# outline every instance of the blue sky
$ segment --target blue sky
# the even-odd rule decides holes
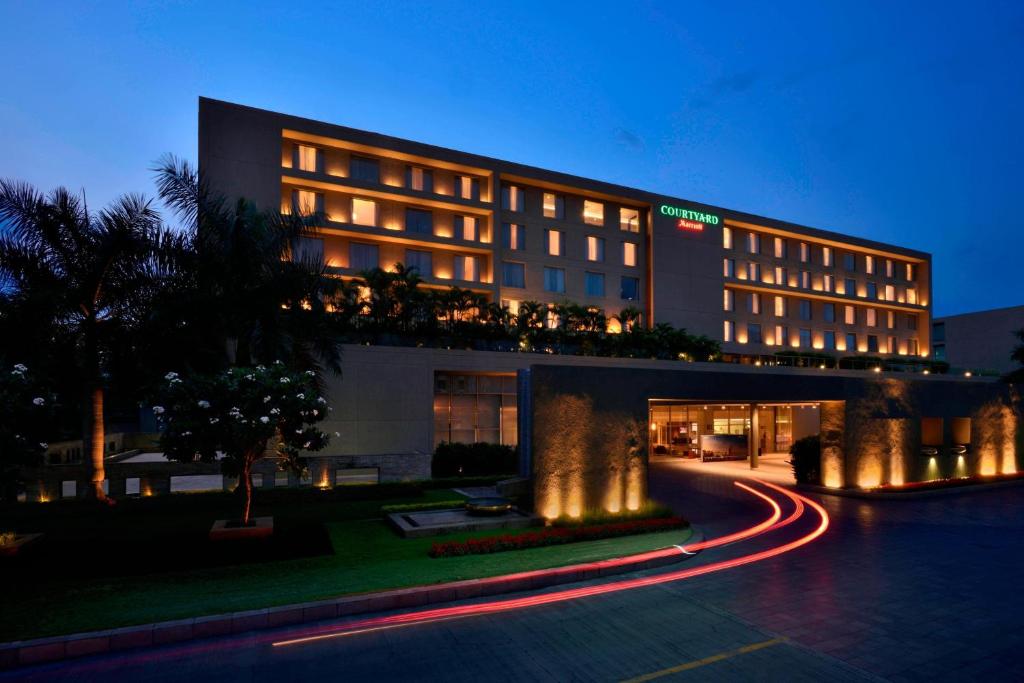
[[[1024,148],[1024,4],[988,2],[687,3],[447,2],[263,3],[259,2],[43,3],[6,1],[0,7],[0,54],[8,67],[0,109],[0,176],[24,179],[46,189],[59,185],[85,189],[93,207],[127,191],[154,193],[149,166],[165,151],[195,159],[197,97],[204,95],[518,161],[929,251],[934,255],[936,315],[1024,303],[1020,272],[1024,235],[1018,204],[1024,177],[1020,159]]]

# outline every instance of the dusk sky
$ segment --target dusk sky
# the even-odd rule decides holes
[[[61,184],[85,191],[94,208],[125,192],[154,193],[150,166],[165,151],[196,159],[197,98],[202,95],[493,156],[928,251],[934,255],[935,315],[1024,304],[1020,272],[1024,243],[1021,214],[1024,99],[1024,4],[907,2],[762,3],[360,2],[351,3],[169,2],[114,4],[9,2],[0,6],[0,54],[8,66],[0,112],[3,147],[0,176],[27,180],[46,190]]]

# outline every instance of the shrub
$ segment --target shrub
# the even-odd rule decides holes
[[[471,444],[442,442],[436,448],[432,461],[432,476],[436,478],[447,477],[469,477],[500,474],[514,474],[518,469],[517,449],[507,445],[487,443],[475,443]]]
[[[619,512],[613,513],[603,509],[597,509],[585,510],[581,516],[577,518],[562,516],[552,521],[552,525],[560,527],[569,527],[588,526],[628,521],[649,519],[668,518],[675,516],[671,508],[653,501],[647,501],[638,510],[623,510]]]
[[[791,464],[794,476],[798,483],[819,484],[820,480],[821,443],[819,434],[802,438],[793,443],[790,448]]]
[[[459,541],[435,542],[428,553],[433,558],[485,554],[594,540],[683,528],[687,527],[688,523],[680,517],[638,520],[595,526],[571,527],[549,527],[539,531],[535,531]]]
[[[403,513],[408,512],[423,511],[463,507],[466,502],[462,499],[447,500],[421,503],[385,505],[380,508],[382,514],[389,514],[399,512]]]

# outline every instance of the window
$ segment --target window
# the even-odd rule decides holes
[[[827,267],[831,267],[834,265],[833,256],[833,251],[831,247],[822,247],[822,265]]]
[[[553,256],[564,256],[564,232],[547,228],[545,231],[545,239],[547,254]]]
[[[826,323],[835,323],[835,304],[831,303],[824,303],[823,306],[823,318]]]
[[[852,325],[856,324],[856,310],[854,306],[850,305],[844,305],[844,323],[848,325]]]
[[[431,277],[433,273],[432,262],[432,253],[428,251],[408,249],[405,252],[405,265],[407,269],[414,269],[423,277]]]
[[[946,360],[946,349],[945,344],[937,344],[933,346],[934,355],[934,359],[943,361]]]
[[[747,312],[753,314],[761,314],[761,294],[754,292],[749,292],[747,298]]]
[[[898,353],[898,340],[896,336],[889,335],[887,343],[887,353],[894,354]]]
[[[479,272],[478,268],[477,257],[466,255],[456,255],[454,258],[454,276],[456,280],[469,281],[471,282],[479,280]]]
[[[799,331],[799,346],[807,348],[811,347],[812,343],[812,339],[811,330],[806,328],[801,328]]]
[[[640,229],[640,211],[632,208],[622,207],[620,210],[620,230],[635,233],[639,233]]]
[[[302,215],[307,215],[315,213],[322,212],[323,202],[323,195],[309,190],[294,190],[292,193],[292,210]]]
[[[890,284],[886,284],[884,290],[884,300],[889,301],[895,301],[896,299],[895,286]]]
[[[857,350],[857,337],[856,333],[846,333],[846,350],[851,352]]]
[[[324,239],[304,237],[300,237],[295,240],[293,251],[293,260],[297,262],[310,263],[321,265],[324,263]]]
[[[630,242],[623,242],[623,266],[637,266],[637,244]]]
[[[836,339],[835,332],[831,330],[824,331],[824,348],[831,350],[836,350]]]
[[[723,237],[723,249],[732,249],[733,247],[732,230],[727,227],[723,227],[722,235]]]
[[[933,323],[932,330],[932,338],[933,342],[945,342],[945,322],[939,322],[937,323]]]
[[[800,287],[806,289],[810,289],[811,285],[811,276],[809,271],[800,271]]]
[[[907,303],[912,304],[918,304],[917,289],[913,287],[908,287],[906,291],[906,297]]]
[[[778,266],[774,268],[775,280],[775,284],[782,286],[788,286],[788,280],[787,269],[784,267]]]
[[[514,446],[517,441],[517,403],[516,380],[515,375],[472,375],[441,372],[435,372],[434,378],[433,416],[435,446],[441,442],[464,443],[500,443]]]
[[[318,171],[318,164],[319,150],[315,147],[304,145],[297,145],[298,166],[300,170],[314,172]]]
[[[808,321],[812,319],[812,305],[810,300],[803,299],[799,301],[799,317],[801,320]]]
[[[622,300],[639,300],[639,279],[635,277],[622,276],[621,280],[620,289],[620,296]]]
[[[867,282],[867,289],[866,293],[867,297],[874,300],[878,298],[878,294],[877,285],[875,282]]]
[[[865,273],[870,274],[875,274],[875,257],[871,255],[865,255]]]
[[[749,323],[747,326],[747,335],[749,343],[756,343],[758,344],[763,343],[762,330],[762,325],[755,323]]]
[[[585,292],[586,296],[597,297],[605,297],[605,275],[602,273],[588,272],[585,272]]]
[[[918,344],[918,340],[913,338],[908,340],[908,347],[907,351],[909,355],[917,356],[919,353]]]
[[[543,272],[544,274],[544,290],[548,292],[561,293],[565,293],[565,273],[564,269],[560,268],[545,267]]]
[[[748,252],[752,254],[759,254],[761,250],[761,236],[756,233],[748,233]]]
[[[774,296],[774,313],[776,317],[785,317],[787,313],[786,298],[782,296]]]
[[[780,325],[776,325],[775,328],[775,344],[781,346],[785,346],[789,345],[789,336],[788,327]]]
[[[735,277],[735,259],[725,258],[727,259],[723,259],[723,273],[724,277]]]
[[[730,342],[734,341],[735,337],[735,322],[728,320],[724,321],[723,330],[723,342]]]
[[[373,226],[377,226],[377,203],[372,200],[353,198],[352,203],[352,223],[356,225]]]
[[[785,239],[780,237],[774,237],[774,256],[777,258],[786,258],[787,252],[787,243]]]
[[[590,200],[585,200],[583,208],[583,221],[585,224],[604,226],[604,204],[602,203]]]
[[[799,260],[805,263],[809,262],[810,256],[810,251],[808,243],[801,242],[799,245]]]
[[[758,263],[748,262],[747,266],[748,276],[749,281],[759,281],[761,277],[761,265]]]
[[[605,259],[605,240],[602,238],[594,236],[587,236],[587,260],[594,262],[603,262]]]
[[[917,316],[912,314],[906,315],[906,323],[907,329],[912,330],[917,330]]]
[[[726,288],[723,292],[723,310],[729,312],[734,311],[734,292]]]
[[[554,218],[560,220],[564,218],[564,197],[553,193],[543,193],[543,215],[548,218]]]
[[[895,313],[892,311],[887,311],[887,329],[894,329],[896,324],[895,321]]]
[[[824,274],[823,277],[823,290],[827,292],[832,292],[834,289],[834,276],[830,274]]]
[[[915,282],[917,278],[917,270],[916,265],[908,262],[905,266],[905,279],[909,282]]]
[[[552,303],[549,307],[545,317],[545,324],[547,328],[552,329],[558,328],[560,324],[561,318],[556,311]]]
[[[502,208],[508,210],[516,212],[523,212],[525,205],[525,193],[522,187],[514,185],[504,185],[502,188]]]
[[[877,353],[878,351],[878,337],[875,335],[867,335],[867,348],[868,352]]]
[[[349,177],[356,180],[376,183],[380,183],[380,171],[379,160],[353,155],[350,159]]]
[[[856,269],[856,258],[854,253],[846,252],[843,257],[844,269],[853,273]]]
[[[405,213],[405,227],[407,232],[422,234],[433,234],[433,219],[431,211],[410,208],[406,208]]]
[[[354,242],[351,242],[349,249],[349,267],[358,271],[368,270],[379,267],[379,249],[377,245]]]
[[[455,236],[467,241],[476,241],[478,238],[478,217],[457,215],[454,218],[454,228]]]
[[[886,259],[885,264],[885,276],[889,278],[894,277],[894,262],[890,259]]]
[[[406,166],[406,187],[415,191],[433,192],[433,174],[432,170],[422,168],[413,166]]]
[[[856,294],[856,281],[852,278],[846,278],[844,281],[844,293],[849,296],[852,296]]]
[[[455,193],[457,197],[469,200],[479,200],[479,195],[480,183],[479,179],[473,178],[469,176],[459,175],[455,175]]]
[[[519,288],[525,288],[525,267],[523,263],[509,262],[502,262],[502,282],[503,286]]]
[[[510,250],[520,251],[525,249],[525,226],[520,224],[508,223],[503,223],[502,233],[503,247]]]
[[[866,320],[866,325],[870,327],[875,327],[877,324],[877,310],[873,308],[865,308]]]
[[[501,306],[507,309],[511,315],[519,315],[520,306],[521,302],[519,300],[511,299],[501,299]]]

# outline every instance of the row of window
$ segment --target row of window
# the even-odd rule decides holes
[[[883,261],[884,275],[889,278],[895,278],[899,275],[909,282],[915,282],[917,278],[917,265],[909,262],[898,262],[891,259],[881,259],[869,254],[859,254],[852,252],[843,252],[842,257],[843,268],[847,271],[854,272],[861,270],[867,274],[878,274],[879,261]],[[800,262],[807,263],[812,262],[812,250],[814,254],[814,262],[826,267],[835,267],[835,251],[832,247],[826,246],[812,245],[806,242],[797,242],[797,257]],[[789,258],[789,240],[782,237],[771,237],[771,253],[775,258],[784,259]],[[746,236],[746,251],[751,254],[763,254],[764,241],[759,233],[749,232]],[[731,228],[723,227],[723,248],[734,249],[734,236]]]
[[[503,261],[502,266],[502,283],[503,287],[520,288],[526,288],[525,264],[517,262]],[[550,267],[543,267],[543,287],[546,292],[562,294],[566,293],[566,274],[564,268]],[[584,292],[587,297],[606,297],[606,274],[598,272],[585,271],[584,276]],[[620,281],[619,295],[622,300],[634,301],[639,299],[639,278],[627,276],[621,276]]]
[[[723,276],[743,280],[846,295],[878,300],[914,304],[918,304],[917,287],[898,288],[892,284],[885,284],[881,290],[877,283],[872,281],[866,282],[864,288],[858,288],[855,278],[845,278],[839,282],[832,274],[822,274],[819,281],[814,280],[810,271],[803,270],[793,274],[784,266],[778,266],[767,268],[756,262],[747,262],[745,269],[737,270],[736,259],[727,258],[723,260]]]
[[[901,317],[907,330],[917,330],[918,315],[910,314],[902,315],[892,311],[885,311],[888,329],[895,329]],[[755,292],[746,292],[746,311],[751,314],[760,314],[764,312],[764,303],[765,295]],[[785,318],[790,316],[789,298],[777,295],[772,297],[772,312],[775,317]],[[813,308],[811,300],[797,299],[797,316],[800,320],[809,321],[813,319]],[[826,302],[821,305],[822,319],[827,323],[837,323],[838,304]],[[849,305],[842,305],[843,324],[854,325],[858,324],[857,306]],[[878,311],[874,308],[864,308],[860,323],[870,327],[878,326]],[[729,312],[736,311],[735,298],[736,292],[726,288],[723,293],[723,310]]]
[[[380,252],[377,244],[349,242],[349,268],[359,271],[380,267]],[[452,277],[457,280],[472,282],[480,281],[482,275],[480,258],[473,255],[454,255]],[[293,252],[295,260],[324,264],[324,248],[322,239],[314,238],[299,238],[296,242]],[[434,277],[433,252],[414,249],[406,249],[404,255],[404,265],[410,269],[414,269],[423,277]]]
[[[502,223],[502,246],[511,251],[522,251],[526,249],[526,225],[512,223]],[[544,229],[544,246],[546,254],[552,256],[566,256],[565,237],[565,232],[557,229]],[[591,235],[586,237],[586,260],[593,262],[605,262],[606,238]],[[638,257],[638,247],[636,243],[623,241],[621,245],[621,259],[623,265],[632,267],[637,265]]]
[[[765,331],[760,323],[747,323],[745,337],[737,337],[736,322],[726,319],[723,329],[723,341],[732,342],[789,346],[796,348],[815,348],[829,350],[861,351],[865,352],[918,355],[918,339],[907,339],[905,347],[900,348],[898,337],[891,335],[886,338],[884,347],[879,347],[879,337],[875,335],[863,335],[863,347],[860,343],[862,336],[852,332],[845,333],[842,347],[837,343],[837,333],[833,330],[822,331],[821,344],[815,345],[812,330],[808,328],[799,328],[795,338],[791,338],[788,327],[780,325],[769,328],[768,332],[774,332],[774,337],[766,340]]]
[[[379,184],[381,176],[379,159],[351,154],[349,160],[348,177],[352,179]],[[432,169],[407,164],[405,171],[405,187],[411,190],[434,193],[434,173]],[[313,146],[296,144],[295,163],[300,170],[314,172],[322,172],[323,164],[322,150]],[[472,176],[456,174],[454,182],[454,196],[463,199],[480,201],[480,179]]]
[[[523,187],[511,184],[504,184],[502,188],[502,208],[508,211],[517,212],[526,212],[526,193]],[[605,226],[605,203],[593,200],[584,200],[579,218],[584,224],[599,226]],[[542,197],[542,211],[544,217],[559,220],[565,220],[565,198],[560,194],[545,192]],[[640,210],[627,207],[619,207],[619,226],[622,231],[636,233],[640,232]]]

